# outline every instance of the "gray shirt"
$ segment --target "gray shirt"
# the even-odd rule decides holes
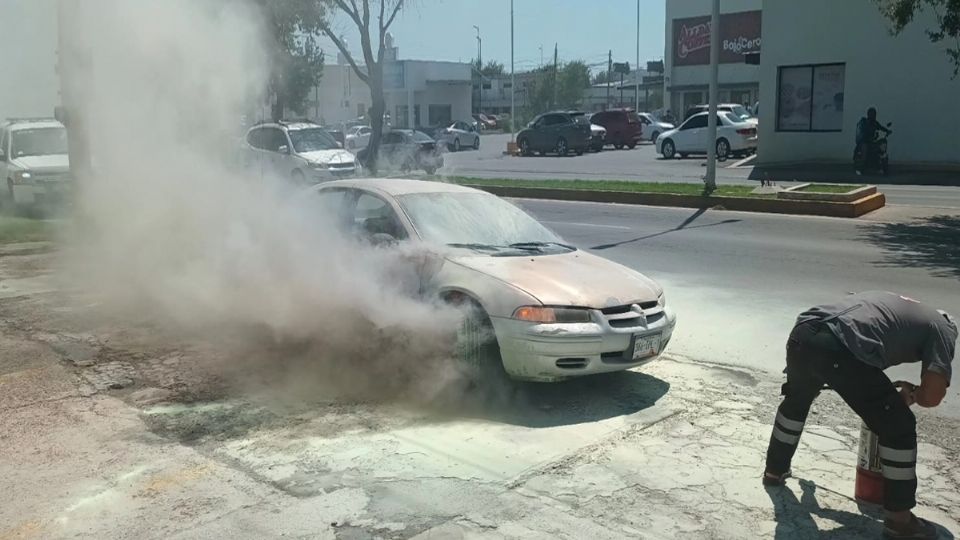
[[[952,364],[958,332],[956,325],[946,314],[909,298],[893,293],[878,291],[868,291],[847,296],[834,304],[817,306],[801,314],[797,320],[797,324],[818,320],[823,322],[857,359],[869,365],[883,369],[903,363],[921,362],[923,369],[943,374],[949,382],[952,372]]]

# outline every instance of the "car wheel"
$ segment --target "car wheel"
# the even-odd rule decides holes
[[[295,169],[291,175],[292,182],[296,185],[306,185],[306,178],[303,172],[299,169]]]
[[[453,147],[453,151],[458,153],[461,149],[461,145],[460,140],[461,139],[457,138],[454,140]]]
[[[504,368],[499,346],[494,329],[489,317],[480,305],[469,299],[460,303],[466,310],[464,318],[457,332],[457,357],[465,366],[471,376],[476,378],[483,388],[490,388],[509,381],[509,377]]]
[[[626,146],[631,150],[635,149],[637,145],[637,141],[633,141]]]
[[[480,137],[478,136],[476,136],[473,146],[474,151],[475,150],[479,150],[480,148]]]
[[[519,140],[519,144],[520,152],[522,156],[531,156],[532,154],[528,139],[524,138]]]
[[[575,151],[575,152],[577,156],[582,156],[585,152],[585,150],[583,149],[579,149]]]
[[[624,145],[620,143],[617,143],[613,145],[616,150],[622,150],[624,147]]]
[[[725,161],[729,157],[730,153],[730,147],[729,142],[725,139],[722,138],[717,141],[716,146],[716,156],[718,161]]]
[[[656,142],[659,137],[660,133],[658,132],[654,132],[651,137],[651,142],[656,143]]]
[[[569,150],[566,139],[564,137],[560,137],[557,141],[555,146],[555,150],[558,155],[562,157],[567,156]]]
[[[672,140],[668,139],[662,143],[661,148],[661,153],[665,159],[673,159],[676,154],[676,150],[675,145]]]

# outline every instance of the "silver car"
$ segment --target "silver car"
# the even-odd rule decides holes
[[[480,136],[476,129],[472,125],[462,121],[458,121],[436,130],[434,137],[437,142],[443,144],[451,151],[457,152],[464,148],[472,148],[478,150],[480,147]]]
[[[656,282],[631,269],[565,244],[560,238],[515,205],[485,192],[453,184],[401,179],[368,179],[360,181],[340,181],[324,184],[312,190],[328,210],[334,208],[349,231],[374,243],[413,242],[431,254],[432,264],[424,264],[417,289],[430,296],[469,308],[461,338],[471,348],[466,356],[486,368],[519,380],[548,381],[634,368],[658,358],[670,341],[677,317],[667,305],[663,289]]]
[[[312,184],[349,177],[357,177],[361,172],[361,167],[354,155],[341,147],[339,143],[319,125],[308,121],[280,121],[258,124],[249,129],[246,136],[246,150],[250,166],[268,170],[281,178],[288,178],[297,184]]]

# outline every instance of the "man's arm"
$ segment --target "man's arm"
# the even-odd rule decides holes
[[[930,370],[924,370],[922,374],[920,386],[916,388],[915,395],[915,402],[922,407],[929,408],[938,406],[945,397],[949,381],[946,376],[938,372]]]

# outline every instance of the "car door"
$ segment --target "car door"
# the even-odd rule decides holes
[[[550,114],[545,117],[544,128],[542,131],[542,136],[540,149],[543,151],[548,151],[552,150],[556,147],[556,143],[560,136],[563,127],[567,126],[569,122],[565,115],[555,114]]]
[[[676,148],[678,152],[695,152],[704,151],[705,147],[707,120],[707,115],[699,114],[688,119],[679,129],[674,141]]]

